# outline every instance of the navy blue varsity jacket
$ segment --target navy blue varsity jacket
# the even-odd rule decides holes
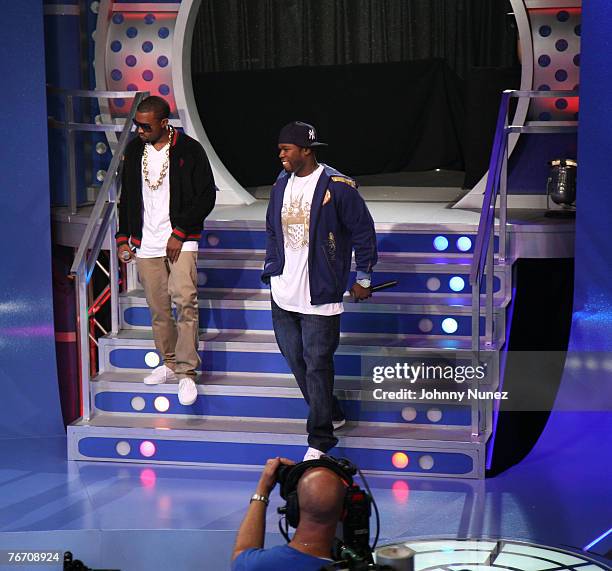
[[[377,261],[377,248],[374,222],[364,201],[357,190],[357,182],[324,164],[324,169],[317,183],[313,197],[310,215],[308,264],[311,300],[312,305],[341,302],[346,289],[351,265],[351,255],[354,247],[357,275],[357,279],[370,278],[372,270]],[[266,230],[267,234],[266,255],[262,278],[263,283],[269,284],[271,276],[282,275],[285,260],[281,213],[285,189],[291,175],[284,170],[278,177],[272,189],[266,217]]]

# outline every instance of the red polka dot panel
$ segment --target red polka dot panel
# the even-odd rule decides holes
[[[163,96],[170,104],[172,115],[176,117],[176,106],[172,86],[172,45],[177,12],[125,11],[115,11],[110,21],[106,41],[106,61],[105,74],[108,91],[149,91],[151,95]],[[129,111],[131,100],[116,100],[111,103],[111,112],[113,116],[120,117],[125,116]]]
[[[558,8],[539,8],[528,10],[531,24],[534,56],[533,90],[574,90],[579,83],[580,59],[581,9],[577,7],[562,7]],[[578,119],[578,97],[572,98],[554,98],[532,99],[528,119],[532,121],[572,121]]]

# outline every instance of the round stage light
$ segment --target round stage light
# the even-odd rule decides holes
[[[452,334],[456,332],[458,328],[458,324],[456,320],[452,318],[445,318],[442,322],[442,328],[444,332],[448,334]]]
[[[465,236],[461,236],[463,237],[458,238],[456,243],[457,249],[461,251],[462,252],[468,252],[472,247],[472,241],[469,237]]]
[[[96,1],[91,2],[90,7],[91,12],[94,14],[98,14],[99,10],[100,4],[98,0],[94,0]]]
[[[139,396],[138,396],[131,398],[131,405],[134,411],[141,411],[145,409],[146,403],[143,397]]]
[[[428,290],[434,292],[439,290],[441,286],[441,283],[439,278],[435,277],[431,277],[426,281],[426,286]]]
[[[149,458],[155,455],[156,451],[156,447],[154,443],[150,441],[143,441],[140,445],[139,449],[142,456]]]
[[[427,417],[430,422],[435,423],[439,422],[442,418],[442,411],[438,408],[431,408],[427,410]]]
[[[170,403],[168,398],[164,396],[157,396],[154,401],[154,405],[155,409],[159,412],[164,412],[168,411],[170,407]]]
[[[449,286],[452,291],[457,292],[462,292],[465,287],[465,283],[464,279],[458,276],[453,276],[449,281]]]
[[[118,455],[122,456],[126,456],[131,452],[131,448],[130,444],[126,441],[121,441],[116,444],[116,451]]]
[[[158,354],[154,351],[150,351],[145,354],[144,360],[146,365],[151,368],[154,368],[160,365],[160,358]]]
[[[399,469],[403,469],[407,467],[409,463],[409,457],[405,453],[401,452],[395,452],[392,457],[392,464],[395,468]]]
[[[103,182],[106,175],[106,171],[102,169],[97,171],[96,176],[97,181],[102,182]]]
[[[430,470],[433,468],[434,464],[434,460],[432,456],[430,455],[424,455],[419,458],[418,464],[419,462],[419,467],[423,470]]]
[[[140,476],[140,480],[143,487],[148,488],[153,488],[156,483],[156,474],[154,470],[150,468],[146,468],[141,471]]]
[[[208,234],[207,237],[207,241],[208,245],[214,247],[218,246],[220,242],[220,238],[217,236],[213,234]]]
[[[427,318],[424,318],[419,321],[418,326],[419,330],[424,333],[428,333],[432,331],[433,327],[433,321]]]
[[[402,418],[407,422],[411,422],[415,420],[417,416],[417,412],[415,408],[411,406],[407,406],[402,409],[401,414]]]
[[[410,488],[407,482],[402,480],[396,480],[392,485],[392,492],[393,496],[397,503],[406,504],[409,498]]]
[[[107,148],[106,144],[102,142],[98,142],[95,147],[97,153],[101,155],[106,153],[107,152]]]
[[[434,247],[437,251],[445,251],[448,247],[449,243],[447,238],[443,236],[438,236],[434,239],[433,243]]]

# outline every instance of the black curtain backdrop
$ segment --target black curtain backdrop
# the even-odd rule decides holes
[[[461,134],[464,130],[464,113],[461,81],[441,59],[418,62],[360,65],[303,67],[245,72],[208,73],[194,76],[194,87],[200,115],[215,149],[233,175],[246,187],[272,183],[280,170],[277,146],[278,132],[283,125],[295,119],[306,121],[317,126],[319,137],[330,146],[320,151],[319,159],[352,176],[388,172],[428,170],[435,168],[461,169],[464,161]],[[224,109],[223,113],[209,111]]]
[[[477,107],[482,96],[477,94],[475,103],[466,100],[466,82],[475,68],[501,69],[517,66],[516,33],[510,25],[508,0],[203,0],[193,36],[192,69],[197,105],[206,130],[222,161],[245,187],[272,183],[277,173],[276,136],[282,124],[297,119],[312,122],[331,146],[320,158],[351,175],[447,168],[470,171],[470,181],[477,177],[484,162],[482,141],[489,145],[491,125],[482,120],[482,138],[477,124],[466,131],[465,109]],[[478,153],[478,166],[470,167],[469,160]],[[477,153],[465,148],[472,143],[481,146]]]
[[[507,13],[511,11],[508,0],[203,0],[194,30],[192,65],[193,73],[270,69],[285,67],[397,62],[440,58],[445,60],[453,71],[462,77],[473,66],[510,66],[516,63],[516,35],[510,28]]]

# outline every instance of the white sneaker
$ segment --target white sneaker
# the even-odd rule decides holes
[[[175,372],[171,369],[164,365],[160,365],[152,371],[149,375],[144,378],[144,383],[148,385],[153,385],[162,384],[169,381],[173,382],[177,380]]]
[[[185,377],[179,380],[178,399],[181,405],[188,406],[194,404],[197,398],[198,394],[197,388],[195,383],[192,378]]]
[[[325,453],[317,449],[310,447],[309,447],[303,459],[303,461],[313,460],[317,460],[318,459],[322,456],[326,454]]]
[[[334,431],[338,430],[343,427],[346,423],[346,419],[341,419],[343,420],[333,421],[332,420],[333,429]]]

